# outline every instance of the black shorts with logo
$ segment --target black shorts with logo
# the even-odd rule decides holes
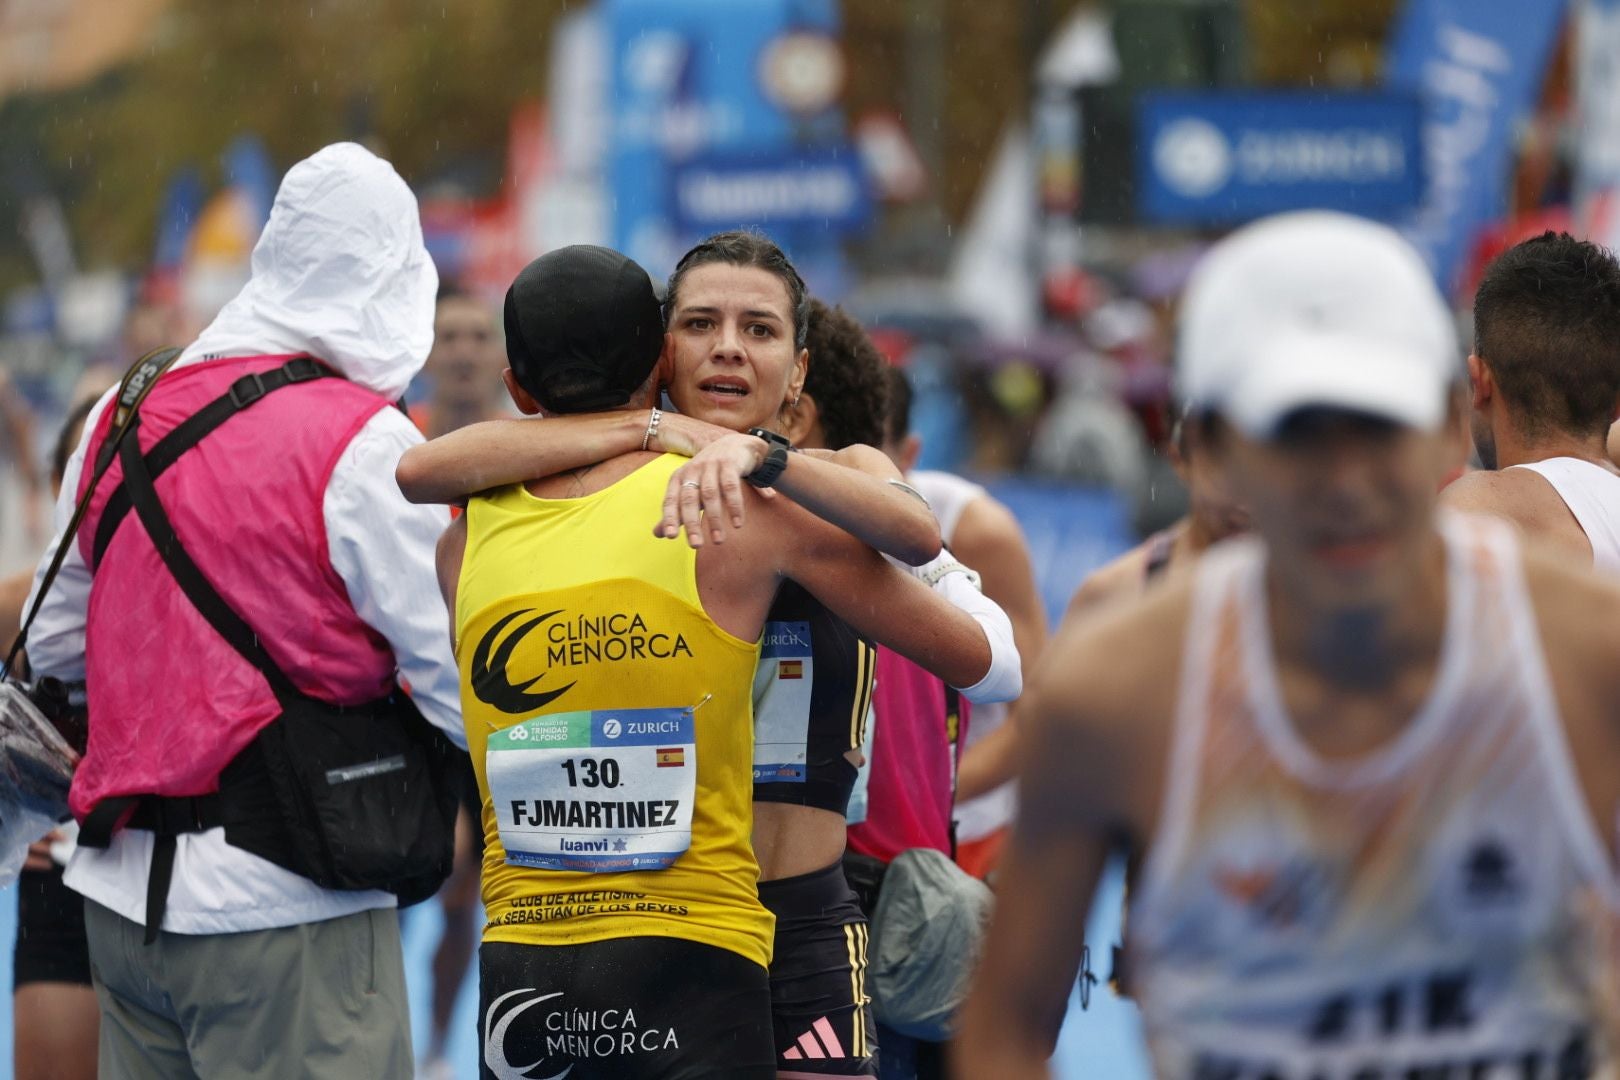
[[[19,876],[17,937],[14,955],[14,988],[33,983],[64,983],[92,985],[82,897],[63,883],[63,868],[54,866],[46,871],[23,871]]]
[[[844,875],[841,862],[812,873],[760,883],[760,899],[776,917],[775,945],[770,971],[770,991],[778,1070],[783,1074],[876,1077],[877,1054],[875,1027],[865,986],[868,922]]]
[[[544,946],[486,942],[480,948],[481,1078],[503,1080],[515,1076],[552,1076],[568,1070],[569,1080],[775,1080],[767,974],[759,965],[729,950],[676,938],[631,937],[567,946]]]

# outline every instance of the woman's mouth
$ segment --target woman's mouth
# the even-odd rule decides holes
[[[750,391],[746,382],[740,379],[729,377],[716,377],[702,381],[698,385],[699,391],[719,398],[732,399],[739,399],[747,397]]]

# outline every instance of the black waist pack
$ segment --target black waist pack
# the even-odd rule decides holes
[[[262,645],[258,636],[212,585],[184,548],[155,490],[155,476],[222,423],[267,394],[292,384],[331,375],[308,357],[294,359],[274,371],[246,376],[142,455],[138,438],[125,438],[117,448],[127,500],[181,590],[217,633],[265,677],[283,711],[221,772],[218,794],[191,797],[127,796],[102,800],[85,820],[79,842],[104,847],[120,825],[152,830],[156,836],[146,904],[146,939],[155,941],[166,901],[178,835],[223,826],[227,841],[327,888],[346,890],[380,889],[394,893],[404,905],[434,894],[451,871],[458,800],[452,761],[458,751],[401,690],[360,706],[337,706],[300,692]]]
[[[281,701],[284,710],[221,774],[222,817],[227,841],[328,888],[344,890],[380,889],[393,892],[404,906],[432,897],[451,870],[457,802],[450,765],[456,750],[401,690],[390,697],[346,709],[305,696]]]

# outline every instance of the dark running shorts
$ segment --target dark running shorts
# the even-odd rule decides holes
[[[517,1076],[555,1076],[567,1070],[569,1080],[775,1080],[776,1068],[771,1040],[767,974],[759,965],[725,949],[674,938],[632,937],[570,946],[542,946],[487,942],[480,947],[481,1078],[499,1080]]]
[[[805,875],[759,883],[761,901],[776,917],[775,945],[770,972],[772,1019],[779,1071],[786,1074],[875,1077],[877,1053],[874,1024],[865,987],[868,924],[844,875],[841,862]]]
[[[23,871],[19,877],[17,938],[14,956],[14,989],[32,983],[64,983],[92,985],[82,897],[64,884],[62,868],[54,866],[48,871]]]

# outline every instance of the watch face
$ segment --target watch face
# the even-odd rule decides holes
[[[750,435],[761,439],[774,447],[781,447],[785,449],[792,449],[792,444],[786,437],[776,432],[761,428],[754,428],[749,431]]]

